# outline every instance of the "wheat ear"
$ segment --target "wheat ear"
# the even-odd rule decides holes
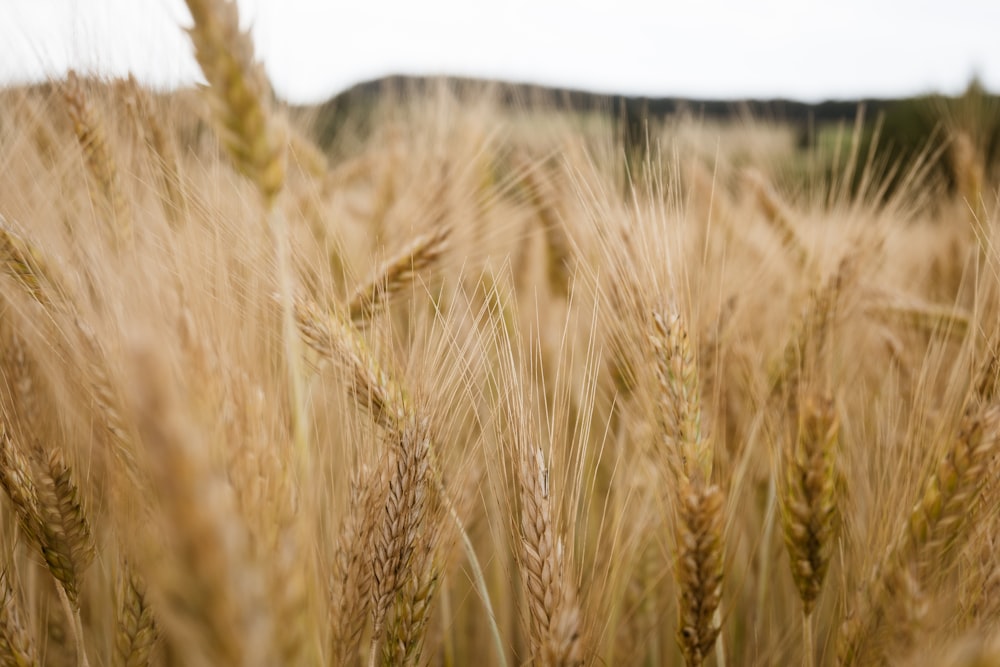
[[[835,322],[842,296],[857,277],[858,262],[855,253],[849,253],[842,258],[835,271],[812,290],[790,338],[783,349],[782,355],[771,374],[772,398],[784,397],[794,406],[794,401],[806,370],[819,359],[828,346],[830,332]]]
[[[301,299],[296,302],[295,313],[299,331],[306,344],[324,359],[345,368],[354,378],[351,390],[358,403],[370,409],[374,420],[390,431],[395,431],[410,411],[408,399],[394,378],[381,367],[359,331],[337,310],[325,312],[311,301]]]
[[[800,268],[806,268],[809,262],[809,254],[796,231],[787,205],[763,174],[755,169],[744,173],[744,177],[753,190],[757,205],[766,219],[778,234],[783,246]]]
[[[261,67],[255,63],[253,44],[249,34],[240,31],[237,5],[229,0],[186,0],[195,25],[188,31],[195,48],[195,56],[210,85],[217,129],[237,169],[249,177],[261,194],[271,235],[274,242],[281,311],[282,339],[289,387],[292,432],[297,458],[296,474],[303,477],[308,474],[311,457],[305,411],[305,394],[300,345],[295,329],[293,265],[289,227],[276,203],[285,181],[285,132],[272,114],[270,107],[270,87]]]
[[[715,645],[720,629],[719,607],[722,591],[724,552],[724,495],[720,488],[709,483],[712,471],[713,456],[709,441],[703,437],[701,429],[701,403],[697,361],[682,318],[676,311],[659,308],[652,312],[650,339],[655,358],[661,425],[666,447],[664,454],[676,482],[678,515],[676,521],[677,549],[675,574],[678,587],[678,640],[687,665],[701,665]]]
[[[720,629],[716,615],[721,598],[724,569],[724,544],[723,540],[724,518],[724,495],[719,487],[696,480],[684,483],[679,493],[677,541],[678,549],[676,576],[680,590],[678,602],[678,642],[688,666],[701,665],[707,658],[715,643]]]
[[[838,651],[841,664],[847,665],[865,661],[870,645],[877,642],[890,611],[905,600],[907,590],[919,590],[928,580],[929,575],[946,569],[966,532],[969,508],[974,507],[997,451],[1000,406],[988,405],[964,416],[958,435],[928,480],[906,523],[906,528],[894,544],[885,565],[862,598],[849,613],[841,629]]]
[[[35,301],[44,306],[52,304],[52,291],[58,287],[40,252],[25,239],[12,229],[4,218],[0,214],[0,264],[3,268],[3,272],[11,278],[27,292]]]
[[[38,663],[37,652],[23,613],[21,603],[11,584],[10,577],[7,571],[3,569],[0,573],[0,664],[11,667],[37,667]]]
[[[20,528],[30,542],[36,544],[40,543],[41,520],[38,495],[30,462],[15,443],[4,416],[0,421],[0,481],[14,508]]]
[[[66,463],[60,450],[54,449],[49,456],[38,487],[39,516],[41,520],[39,534],[42,553],[51,572],[61,585],[74,609],[79,610],[79,591],[83,575],[95,555],[95,548],[91,529],[80,501],[79,493],[70,468]]]
[[[540,665],[547,667],[582,664],[581,622],[582,617],[571,580],[563,542],[554,525],[550,503],[549,475],[541,450],[528,437],[526,424],[515,423],[513,436],[518,458],[516,471],[519,489],[520,509],[519,533],[520,537],[520,563],[527,602],[530,645],[533,655]]]
[[[401,445],[391,452],[395,465],[391,467],[388,499],[385,505],[385,515],[379,526],[382,532],[373,536],[376,553],[381,549],[384,556],[377,559],[372,598],[372,621],[381,617],[383,622],[388,609],[378,609],[391,601],[405,577],[392,574],[403,561],[390,545],[399,541],[392,533],[398,529],[389,516],[407,517],[408,521],[423,522],[423,497],[431,483],[446,505],[463,539],[463,545],[480,585],[481,599],[491,620],[490,626],[500,663],[505,664],[502,644],[496,625],[492,620],[494,616],[475,552],[462,525],[448,499],[439,471],[433,462],[428,423],[415,409],[393,374],[384,370],[355,326],[338,310],[323,312],[312,302],[300,298],[296,303],[295,312],[300,334],[308,346],[326,360],[344,367],[353,378],[351,392],[358,403],[370,410],[373,420],[381,426],[392,440]],[[373,663],[377,655],[380,628],[373,636],[369,659]],[[419,501],[410,508],[409,487],[420,494]],[[420,444],[419,432],[427,432],[424,444]],[[407,565],[401,570],[412,577],[412,569]],[[379,568],[385,578],[384,584],[378,582]],[[410,484],[412,475],[418,482],[415,488]]]
[[[222,140],[238,170],[248,176],[262,194],[268,208],[282,188],[285,180],[284,141],[270,111],[270,88],[261,69],[254,59],[254,50],[250,34],[240,31],[237,5],[229,0],[185,0],[195,24],[188,31],[195,48],[195,56],[210,86],[213,110]]]
[[[118,667],[147,667],[151,664],[152,654],[159,636],[152,610],[146,596],[145,586],[126,562],[121,565],[122,574],[118,589],[117,598],[118,619],[115,640],[113,666]]]
[[[809,396],[800,404],[798,434],[794,448],[787,460],[784,479],[782,514],[784,532],[794,580],[803,604],[804,615],[809,616],[813,610],[828,567],[837,525],[836,480],[835,458],[838,445],[839,423],[833,402],[827,398],[819,399]]]
[[[927,334],[943,333],[959,339],[964,337],[969,328],[970,320],[970,315],[955,307],[918,303],[883,303],[868,308],[867,312],[889,322],[897,322],[902,325]]]
[[[450,228],[442,226],[432,232],[418,236],[379,266],[365,282],[357,288],[349,301],[348,311],[352,320],[358,324],[370,319],[380,305],[384,303],[413,283],[417,275],[437,263],[445,250]]]
[[[680,460],[679,468],[674,466],[676,480],[688,478],[695,467],[703,479],[708,479],[711,472],[711,449],[702,441],[701,426],[700,390],[697,364],[686,329],[677,311],[654,310],[652,319],[653,331],[650,337],[655,355],[655,365],[661,421],[669,461]]]
[[[131,241],[133,233],[132,229],[131,214],[120,181],[117,165],[107,139],[104,127],[90,103],[75,72],[70,71],[63,89],[63,97],[78,142],[84,153],[86,165],[91,176],[98,185],[109,212],[113,218],[113,231],[118,244],[126,244]]]
[[[425,535],[414,556],[413,573],[407,580],[397,595],[394,606],[393,620],[383,650],[383,664],[387,667],[394,665],[411,666],[419,664],[426,630],[430,615],[431,603],[440,582],[441,566],[436,557],[436,546],[434,538]]]
[[[179,161],[173,141],[168,134],[154,108],[148,92],[130,74],[128,80],[129,88],[134,100],[134,109],[139,126],[147,139],[146,143],[152,149],[159,172],[162,205],[170,223],[174,228],[178,228],[186,223],[188,215],[187,201],[179,167]]]
[[[372,602],[373,633],[369,664],[373,665],[377,655],[377,649],[391,604],[408,579],[413,576],[413,555],[420,534],[425,528],[425,504],[427,491],[430,439],[427,420],[410,415],[398,433],[395,465],[389,480],[389,486],[380,523],[374,537],[374,548]]]
[[[149,477],[162,510],[164,538],[170,548],[163,560],[155,563],[147,582],[168,636],[186,638],[190,642],[185,648],[190,655],[200,655],[212,664],[261,665],[274,658],[269,647],[268,616],[263,603],[260,577],[250,558],[248,529],[238,512],[230,485],[211,468],[206,442],[182,409],[165,365],[149,351],[135,354],[136,384],[131,398],[138,434],[148,454]]]
[[[839,435],[839,422],[833,401],[828,398],[818,399],[808,395],[799,405],[798,414],[799,420],[797,437],[793,450],[787,453],[782,492],[782,522],[793,578],[803,605],[804,665],[814,665],[813,626],[811,616],[828,568],[837,528],[837,472],[835,466]]]
[[[384,497],[388,481],[382,478],[383,469],[377,477],[365,465],[352,478],[349,510],[340,531],[333,563],[333,572],[331,576],[331,646],[334,664],[348,664],[356,659],[366,620],[370,612],[373,571],[369,560],[372,549],[372,540],[375,527],[379,519],[379,499]]]
[[[76,640],[78,661],[81,666],[89,664],[83,642],[82,624],[79,613],[79,591],[83,574],[94,555],[94,546],[89,526],[80,503],[78,491],[70,471],[58,449],[52,451],[47,461],[43,461],[44,455],[40,450],[31,450],[30,455],[37,459],[34,463],[21,452],[10,435],[5,418],[0,421],[0,482],[14,506],[21,529],[38,551],[58,585],[57,588]]]

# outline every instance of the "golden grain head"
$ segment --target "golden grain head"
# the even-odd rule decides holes
[[[648,119],[649,142],[664,149],[638,165],[621,143],[621,120],[599,104],[584,114],[500,87],[436,84],[315,109],[280,107],[233,0],[189,0],[191,47],[208,85],[200,91],[151,91],[138,81],[111,83],[73,76],[52,86],[0,89],[0,611],[0,665],[465,665],[855,664],[992,664],[1000,613],[997,355],[996,167],[987,159],[1000,107],[989,95],[941,104],[974,105],[976,122],[950,111],[948,140],[927,164],[905,156],[895,172],[879,176],[893,157],[867,145],[876,125],[861,118],[851,138],[816,120],[816,148],[801,146],[795,123],[744,124],[679,115]],[[950,169],[939,188],[929,172]]]

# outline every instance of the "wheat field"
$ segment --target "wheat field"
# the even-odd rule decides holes
[[[164,95],[134,82],[71,75],[43,86],[0,90],[0,524],[0,664],[7,665],[835,665],[1000,665],[1000,394],[1000,265],[996,171],[986,158],[982,126],[952,117],[919,157],[898,165],[861,150],[860,129],[846,126],[832,153],[813,148],[807,159],[828,169],[805,169],[791,129],[765,122],[716,124],[685,114],[648,125],[645,151],[626,144],[611,118],[502,104],[491,86],[445,86],[386,102],[321,148],[312,118],[277,104],[232,4],[223,0],[189,0],[191,45],[209,85]],[[955,177],[947,184],[930,165],[944,162]]]

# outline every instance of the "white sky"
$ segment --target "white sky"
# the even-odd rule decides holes
[[[388,74],[454,74],[541,83],[603,92],[730,99],[779,96],[807,100],[869,96],[897,96],[931,91],[960,92],[976,73],[991,91],[1000,91],[1000,0],[846,0],[819,2],[808,0],[663,0],[659,2],[564,0],[365,0],[239,0],[242,17],[253,30],[258,52],[279,95],[293,102],[318,102],[358,82]],[[190,83],[198,77],[190,46],[180,27],[190,21],[182,0],[0,0],[0,82],[35,80],[63,73],[69,66],[90,73],[123,74],[129,71],[161,87]]]

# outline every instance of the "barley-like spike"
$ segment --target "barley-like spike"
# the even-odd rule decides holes
[[[660,392],[661,419],[668,452],[668,460],[678,456],[681,462],[679,479],[689,477],[696,468],[705,480],[710,478],[712,461],[710,448],[702,441],[701,428],[701,403],[697,364],[687,331],[677,311],[665,312],[657,309],[653,314],[653,332],[650,337],[655,353],[655,369]]]
[[[34,667],[38,666],[37,652],[22,610],[22,605],[11,583],[9,573],[3,569],[0,573],[0,664],[4,667]]]
[[[405,422],[411,410],[406,396],[390,374],[384,371],[358,330],[338,312],[324,313],[314,303],[304,300],[298,300],[295,305],[295,315],[300,334],[307,345],[325,359],[346,368],[354,377],[352,392],[358,403],[370,409],[375,420],[391,431],[395,431],[401,423]]]
[[[818,400],[808,396],[800,407],[797,440],[786,465],[782,512],[783,526],[793,577],[807,616],[811,613],[821,589],[829,563],[835,537],[837,504],[835,459],[838,442],[839,423],[833,402],[827,398]]]
[[[436,263],[444,252],[449,233],[449,227],[442,226],[430,233],[419,235],[402,249],[384,262],[354,293],[349,302],[348,311],[352,320],[357,324],[369,320],[381,304],[385,303],[412,283],[417,275]]]
[[[678,642],[688,666],[701,665],[706,660],[714,645],[720,629],[714,617],[721,601],[724,566],[723,516],[724,496],[720,488],[713,485],[707,486],[697,479],[684,485],[680,494],[677,540],[678,550],[676,575],[679,586],[678,609]]]
[[[22,338],[15,332],[11,331],[5,338],[1,357],[4,371],[7,375],[12,390],[16,414],[20,416],[24,432],[37,433],[42,424],[42,409],[39,402],[35,371],[32,360],[28,358]]]
[[[792,222],[788,206],[761,172],[754,170],[747,172],[744,176],[753,189],[756,198],[756,202],[766,219],[780,236],[782,244],[791,255],[796,264],[801,268],[805,268],[809,261],[809,255],[798,234]]]
[[[188,212],[187,202],[180,171],[178,158],[173,141],[168,135],[156,111],[147,91],[130,74],[128,80],[130,91],[135,103],[134,109],[140,129],[147,137],[147,143],[152,150],[160,173],[161,198],[164,210],[170,223],[174,228],[178,228],[186,223]]]
[[[51,274],[44,262],[40,252],[14,231],[0,214],[0,261],[4,272],[18,283],[35,301],[44,306],[50,305],[54,286]]]
[[[86,164],[89,172],[98,185],[113,219],[113,230],[117,243],[126,244],[131,241],[133,232],[130,211],[119,178],[117,166],[106,136],[104,126],[91,105],[75,72],[70,71],[63,89],[63,95],[76,137],[84,153]]]
[[[528,198],[542,227],[546,244],[547,279],[554,293],[565,296],[569,293],[570,265],[572,257],[571,244],[565,224],[561,219],[556,206],[557,198],[550,184],[541,178],[536,168],[523,155],[518,161],[518,170]]]
[[[857,257],[852,252],[841,259],[836,270],[825,280],[812,290],[793,333],[783,350],[782,356],[772,374],[772,397],[785,396],[793,404],[803,374],[810,365],[815,363],[827,348],[830,331],[835,322],[841,296],[857,276]]]
[[[916,303],[900,303],[892,302],[879,304],[870,307],[867,312],[887,321],[894,322],[928,334],[941,333],[960,339],[965,336],[970,324],[970,315],[959,308],[932,304]]]
[[[20,528],[32,544],[39,544],[42,520],[40,515],[38,493],[35,482],[35,475],[28,460],[15,443],[9,430],[5,418],[0,418],[0,482],[14,507]]]
[[[107,444],[113,456],[113,460],[122,465],[127,473],[134,478],[138,478],[138,470],[135,459],[135,444],[136,440],[133,427],[123,416],[122,399],[108,369],[108,356],[97,335],[80,317],[74,317],[74,324],[84,351],[86,368],[93,400],[98,410],[102,434],[107,438]]]
[[[93,559],[95,552],[92,532],[79,498],[79,492],[70,469],[59,449],[53,449],[49,456],[38,494],[41,523],[40,539],[43,556],[50,571],[62,586],[75,609],[79,607],[79,592],[83,574]]]
[[[980,409],[978,413],[967,413],[963,419],[957,437],[928,480],[906,523],[906,528],[894,544],[883,568],[848,615],[841,631],[838,653],[842,665],[864,662],[871,644],[877,645],[889,611],[897,606],[904,593],[915,585],[922,588],[931,573],[946,570],[956,551],[956,546],[966,535],[969,508],[973,507],[986,480],[986,474],[997,451],[1000,406],[990,405]]]
[[[335,664],[348,664],[356,659],[366,620],[371,608],[371,596],[373,573],[370,561],[373,534],[379,515],[378,503],[386,490],[386,481],[371,473],[365,465],[351,482],[351,495],[349,511],[341,530],[334,559],[331,581],[332,640],[331,645]]]
[[[549,494],[549,476],[541,450],[529,441],[522,425],[513,424],[519,454],[518,479],[520,490],[520,564],[528,609],[529,635],[532,653],[541,664],[550,667],[582,664],[582,651],[580,632],[581,616],[567,567],[563,541],[557,532],[552,519]]]
[[[152,610],[146,597],[145,587],[143,583],[127,564],[122,564],[122,574],[118,592],[118,618],[115,638],[114,663],[115,667],[147,667],[150,663],[153,650],[159,638],[158,631]]]
[[[427,419],[410,418],[398,434],[398,450],[395,456],[395,467],[390,479],[382,517],[374,539],[373,580],[372,595],[373,651],[380,639],[390,606],[406,581],[413,576],[413,557],[419,534],[425,529],[424,524],[429,462],[428,456],[430,444]]]
[[[240,31],[237,4],[229,0],[185,0],[195,24],[188,32],[195,47],[195,56],[210,87],[218,132],[236,167],[254,182],[269,207],[283,186],[285,178],[284,140],[270,111],[270,87],[261,68],[254,60],[254,49],[250,34]]]
[[[440,581],[441,569],[434,559],[434,544],[426,544],[414,558],[413,574],[409,577],[396,597],[392,625],[389,630],[383,651],[383,664],[387,667],[395,665],[410,666],[419,664],[427,624],[429,620],[431,603]]]
[[[307,137],[293,130],[289,135],[288,140],[289,158],[305,172],[315,179],[324,179],[329,172],[329,166],[327,158],[319,146]]]

